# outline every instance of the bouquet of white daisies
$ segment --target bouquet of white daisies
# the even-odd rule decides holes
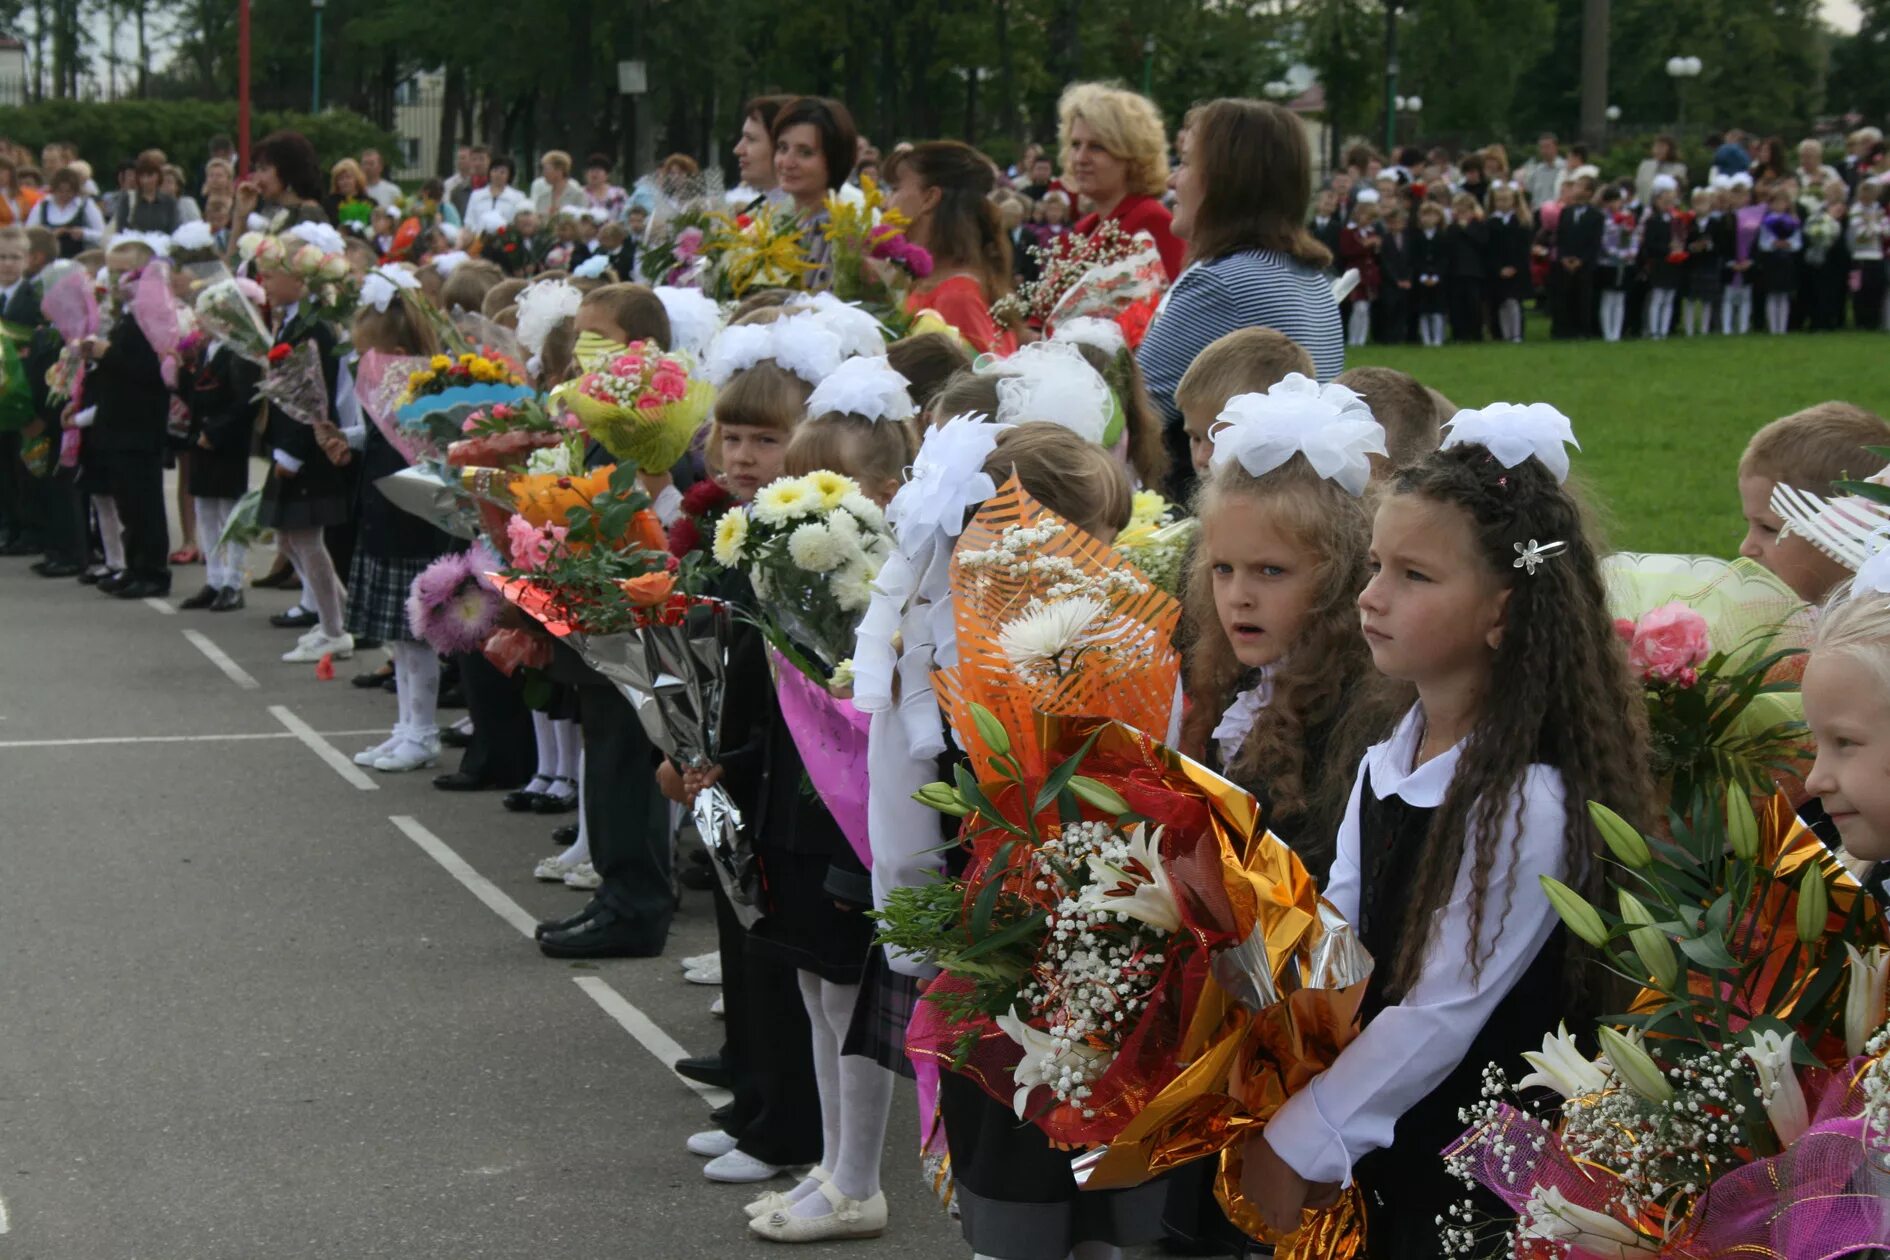
[[[712,553],[717,564],[744,572],[755,590],[762,632],[792,663],[823,683],[852,655],[856,631],[871,598],[873,581],[893,547],[882,511],[851,478],[826,470],[779,479],[762,488],[744,510],[727,512],[718,523]]]

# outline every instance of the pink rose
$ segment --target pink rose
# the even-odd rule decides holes
[[[702,230],[696,227],[688,227],[678,234],[674,246],[674,251],[677,257],[684,260],[692,259],[699,253],[704,237]]]
[[[511,419],[514,414],[513,408],[505,404],[498,404],[492,408],[491,413],[494,419],[503,421]]]
[[[478,413],[473,413],[466,418],[462,424],[462,432],[470,434],[476,431],[480,417]]]
[[[638,356],[626,354],[617,357],[610,365],[612,374],[621,377],[639,377],[643,370],[643,362]]]
[[[667,363],[657,369],[650,383],[650,389],[667,401],[674,401],[683,397],[687,388],[687,377],[673,365]]]
[[[1630,663],[1645,681],[1676,681],[1688,687],[1697,682],[1697,668],[1707,661],[1712,651],[1707,623],[1701,615],[1677,600],[1643,614],[1635,626],[1629,649]]]
[[[576,430],[583,427],[583,421],[573,412],[567,412],[559,417],[558,423],[561,428],[568,430]]]
[[[638,398],[636,405],[639,409],[648,410],[654,410],[659,409],[665,405],[664,400],[654,394],[646,394]]]

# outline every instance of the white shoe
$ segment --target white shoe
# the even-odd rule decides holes
[[[719,954],[712,958],[711,962],[700,968],[687,970],[684,977],[687,983],[701,985],[720,985],[722,981],[722,970]]]
[[[355,754],[353,760],[356,765],[371,769],[379,758],[393,751],[398,745],[402,737],[398,732],[377,745]]]
[[[719,951],[711,951],[704,954],[683,958],[680,964],[682,970],[686,972],[700,970],[712,963],[719,965],[720,957]]]
[[[577,864],[567,864],[555,856],[543,859],[535,866],[533,874],[536,880],[553,883],[563,883],[568,876],[577,869]]]
[[[751,1220],[778,1210],[784,1210],[791,1207],[787,1192],[771,1191],[745,1206],[744,1211]],[[816,1165],[808,1172],[808,1178],[818,1183],[825,1183],[831,1179],[831,1174],[823,1167]]]
[[[818,1216],[800,1217],[793,1215],[792,1208],[781,1208],[750,1220],[750,1230],[773,1241],[795,1243],[842,1239],[875,1238],[885,1232],[888,1216],[886,1202],[882,1191],[864,1202],[847,1198],[834,1188],[831,1182],[822,1182],[818,1192],[829,1204],[829,1212]]]
[[[686,1140],[686,1148],[690,1153],[701,1157],[713,1159],[727,1154],[736,1148],[737,1138],[720,1129],[712,1129],[693,1134]]]
[[[601,887],[602,881],[590,862],[584,862],[571,869],[564,877],[563,882],[566,887],[582,891],[591,891]]]
[[[756,1183],[769,1180],[787,1171],[786,1166],[778,1166],[763,1162],[736,1149],[711,1159],[703,1168],[703,1174],[708,1180],[731,1184]]]
[[[407,772],[438,765],[440,756],[440,746],[436,743],[424,743],[403,738],[394,748],[377,759],[373,765],[377,771],[391,773]]]
[[[723,996],[718,996],[712,1003],[708,1011],[712,1017],[726,1019],[725,1002]]]
[[[347,659],[353,655],[354,643],[353,636],[345,632],[331,638],[316,628],[293,649],[281,657],[282,661],[289,663],[316,663],[324,656],[332,656],[337,659]]]

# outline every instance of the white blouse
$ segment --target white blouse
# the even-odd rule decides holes
[[[1353,1167],[1364,1155],[1392,1144],[1396,1120],[1442,1083],[1459,1064],[1493,1011],[1522,977],[1559,922],[1539,883],[1539,875],[1563,878],[1564,794],[1560,772],[1540,764],[1529,767],[1521,786],[1520,835],[1499,850],[1498,870],[1513,889],[1508,907],[1501,884],[1490,889],[1480,947],[1488,951],[1479,977],[1472,974],[1468,908],[1475,854],[1467,844],[1451,902],[1439,912],[1443,920],[1419,976],[1402,1001],[1381,1011],[1328,1069],[1286,1102],[1265,1130],[1266,1139],[1285,1162],[1310,1181],[1349,1184]],[[1361,897],[1359,794],[1368,769],[1378,800],[1395,795],[1414,807],[1433,808],[1442,803],[1462,752],[1462,743],[1411,770],[1422,732],[1421,709],[1413,707],[1388,741],[1368,749],[1341,827],[1326,898],[1346,919],[1356,921]]]

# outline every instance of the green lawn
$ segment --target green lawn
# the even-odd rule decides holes
[[[1550,402],[1569,415],[1583,449],[1574,464],[1606,517],[1613,546],[1626,550],[1732,555],[1744,530],[1736,492],[1737,459],[1750,435],[1764,423],[1817,402],[1837,397],[1890,417],[1890,333],[1831,333],[1814,335],[1720,337],[1615,343],[1528,341],[1520,345],[1489,344],[1348,349],[1347,366],[1382,365],[1409,372],[1462,407],[1498,402]]]

